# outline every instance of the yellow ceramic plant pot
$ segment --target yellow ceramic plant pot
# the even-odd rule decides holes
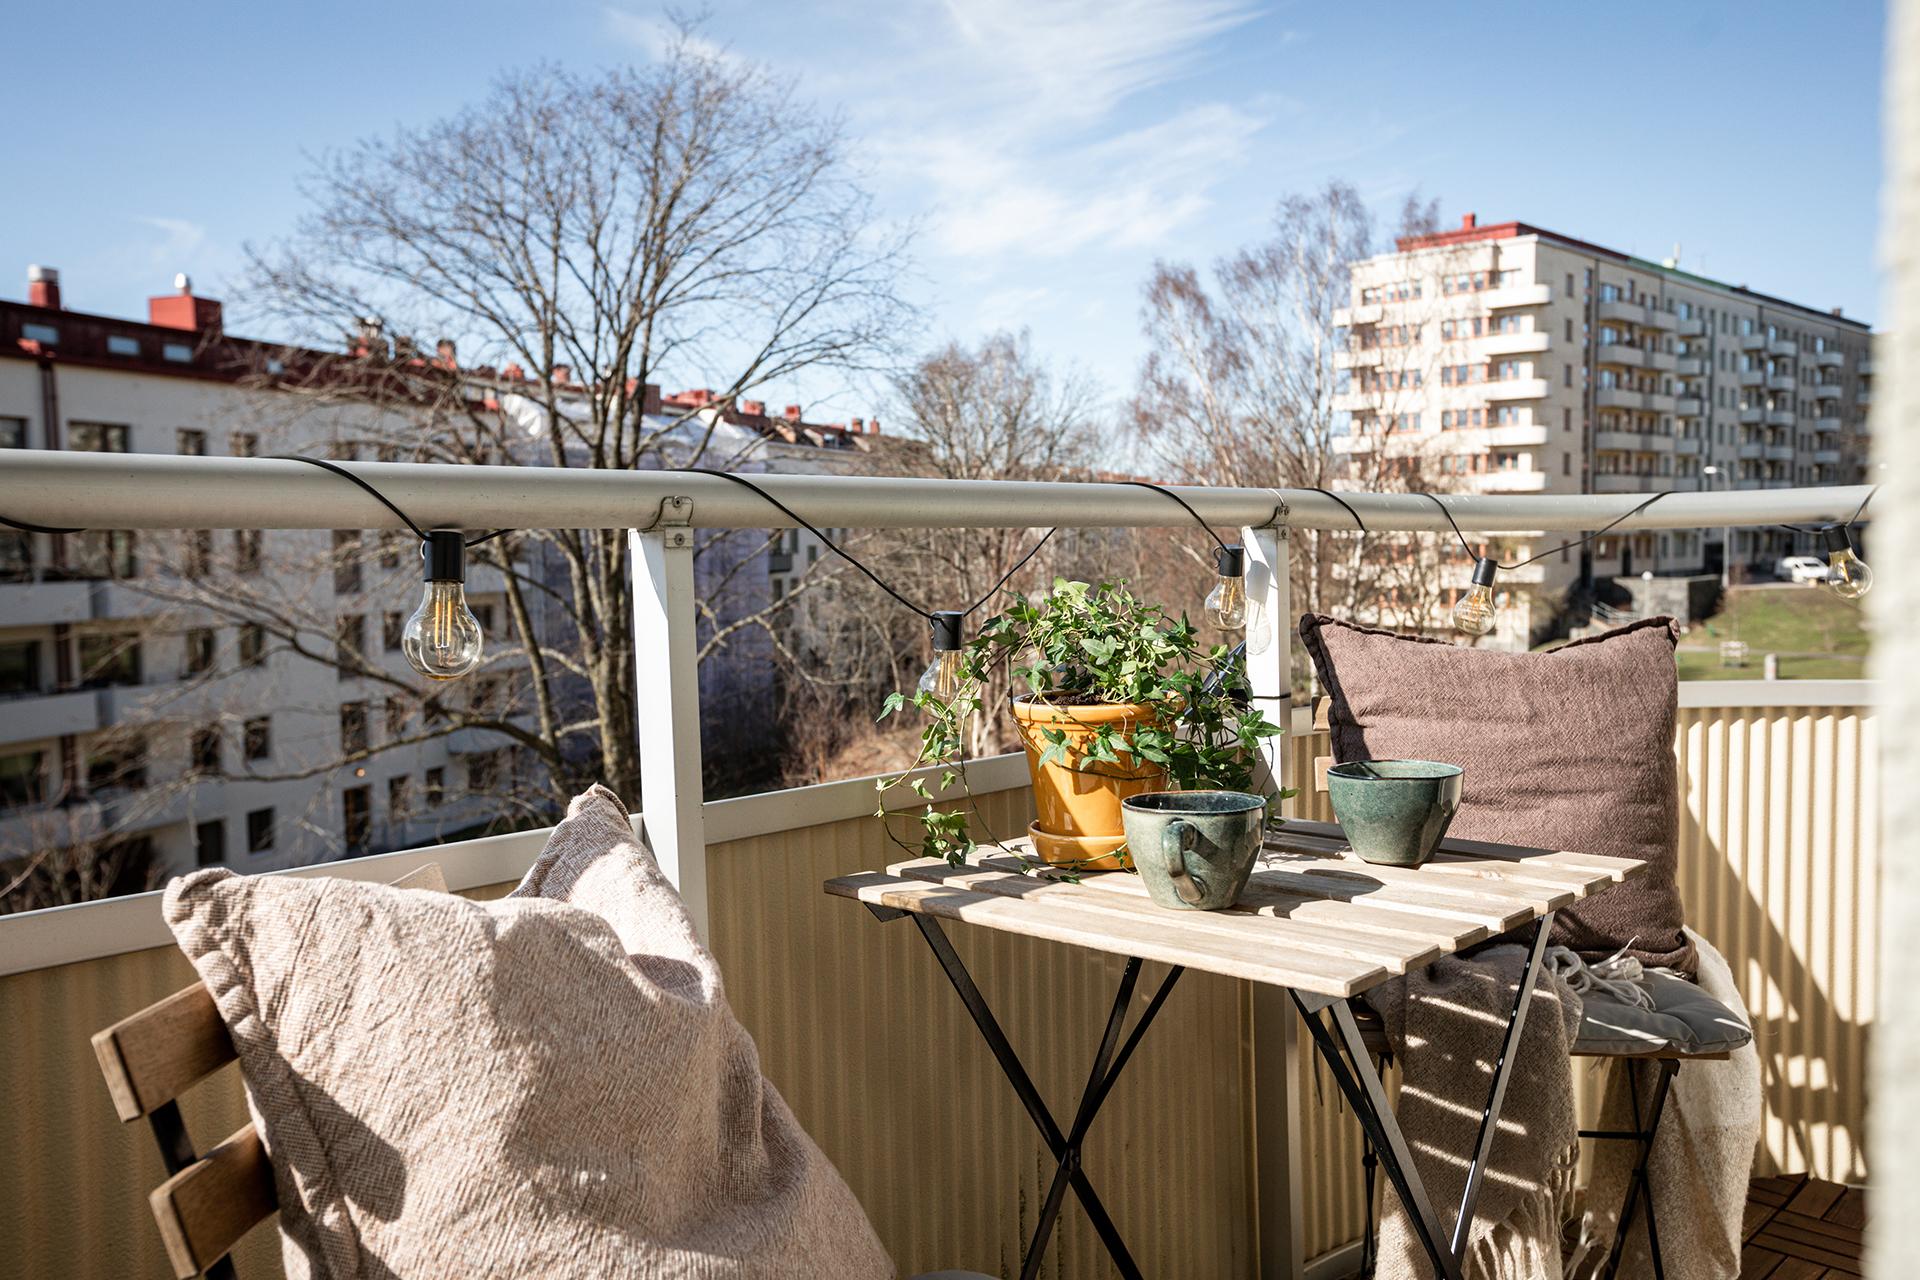
[[[1157,718],[1155,708],[1140,704],[1056,705],[1025,697],[1014,699],[1013,708],[1030,771],[1037,819],[1030,829],[1037,855],[1047,863],[1087,870],[1113,870],[1127,867],[1121,802],[1130,796],[1167,789],[1166,770],[1123,754],[1117,762],[1086,761],[1083,756],[1085,742],[1108,725],[1128,736]],[[1066,734],[1066,759],[1042,765],[1039,760],[1050,744],[1045,732],[1052,729]]]

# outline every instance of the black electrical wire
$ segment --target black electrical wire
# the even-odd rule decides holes
[[[272,460],[295,461],[318,467],[347,480],[356,485],[378,501],[402,521],[424,543],[428,541],[428,535],[412,518],[367,480],[331,461],[290,454],[265,455]],[[511,530],[499,529],[491,533],[464,541],[464,547],[473,547],[502,536]]]
[[[1512,571],[1564,550],[1583,545],[1603,535],[1633,516],[1645,510],[1661,499],[1670,495],[1672,491],[1663,491],[1654,494],[1599,529],[1581,538],[1564,543],[1510,565],[1496,562],[1496,567],[1503,571]],[[1480,559],[1460,529],[1446,504],[1433,493],[1423,492],[1417,494],[1432,501],[1443,513],[1469,559]]]
[[[931,622],[932,613],[909,600],[862,562],[831,539],[821,530],[757,484],[738,474],[715,469],[689,467],[671,469],[684,473],[698,474],[722,478],[749,489],[814,536],[833,553],[852,566],[904,607]],[[1057,530],[1057,526],[1048,529],[1022,557],[979,599],[962,612],[963,617],[972,614],[996,594],[1022,568],[1032,559]]]
[[[1868,505],[1877,494],[1881,484],[1874,484],[1858,506],[1852,516],[1839,523],[1844,527],[1850,527],[1859,520]],[[1779,524],[1778,528],[1797,533],[1816,533],[1822,531],[1817,527],[1812,528],[1790,524]]]
[[[85,528],[69,528],[51,527],[15,521],[0,515],[0,524],[22,532],[53,535],[72,534],[86,532]]]
[[[1228,545],[1215,533],[1213,529],[1187,501],[1167,487],[1151,482],[1136,480],[1121,480],[1116,482],[1137,487],[1142,487],[1161,494],[1175,502],[1188,512],[1198,526],[1211,537],[1222,551],[1226,550]]]
[[[1308,491],[1319,493],[1335,502],[1345,509],[1354,520],[1358,532],[1365,534],[1369,531],[1358,511],[1335,492],[1314,486],[1300,486]]]

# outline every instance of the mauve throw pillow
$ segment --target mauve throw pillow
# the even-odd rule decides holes
[[[1323,616],[1303,616],[1299,630],[1328,696],[1333,755],[1339,761],[1410,758],[1444,761],[1464,768],[1463,803],[1448,832],[1453,837],[1645,860],[1646,872],[1557,913],[1553,941],[1595,961],[1624,948],[1645,965],[1670,967],[1692,977],[1695,963],[1675,879],[1677,851],[1677,791],[1673,740],[1677,702],[1676,637],[1671,618],[1649,619],[1545,653],[1487,651],[1360,627]]]
[[[330,878],[241,877],[211,869],[172,882],[165,915],[230,1028],[276,1176],[288,1276],[391,1280],[396,1276],[613,1277],[707,1280],[808,1276],[891,1277],[895,1271],[850,1190],[760,1074],[755,1048],[724,1002],[713,962],[613,796],[599,788],[576,800],[540,864],[579,869],[573,881],[617,897],[620,879],[629,887],[621,932],[593,911],[536,896],[484,902]]]

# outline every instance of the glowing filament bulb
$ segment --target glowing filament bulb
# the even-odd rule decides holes
[[[1829,525],[1822,528],[1828,554],[1828,568],[1825,582],[1828,589],[1841,598],[1851,600],[1858,599],[1871,589],[1873,577],[1871,568],[1858,557],[1853,545],[1849,525]]]
[[[1249,654],[1263,654],[1271,645],[1271,630],[1268,625],[1266,611],[1246,590],[1246,560],[1244,548],[1237,544],[1226,544],[1216,552],[1217,581],[1204,601],[1203,611],[1208,623],[1223,631],[1244,630],[1244,645]]]
[[[921,676],[917,686],[920,692],[932,696],[942,702],[950,702],[964,683],[964,656],[961,637],[963,614],[956,611],[936,611],[930,618],[934,653],[933,659]]]
[[[1492,589],[1498,567],[1495,561],[1484,557],[1477,559],[1473,572],[1470,589],[1456,604],[1452,612],[1452,622],[1457,631],[1477,638],[1487,634],[1494,629],[1497,611]]]
[[[426,563],[425,586],[421,603],[407,621],[402,634],[402,650],[411,667],[432,680],[451,680],[466,674],[479,664],[484,639],[477,619],[467,604],[464,592],[464,544],[459,531],[434,530],[421,550]]]

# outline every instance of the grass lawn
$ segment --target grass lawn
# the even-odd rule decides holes
[[[1680,640],[1679,663],[1681,679],[1759,679],[1766,653],[1779,654],[1779,676],[1784,679],[1863,679],[1865,657],[1870,647],[1860,603],[1843,600],[1816,586],[1737,586],[1727,594],[1721,612],[1695,626]],[[1721,640],[1740,639],[1748,644],[1749,659],[1747,667],[1721,667],[1717,650]]]

